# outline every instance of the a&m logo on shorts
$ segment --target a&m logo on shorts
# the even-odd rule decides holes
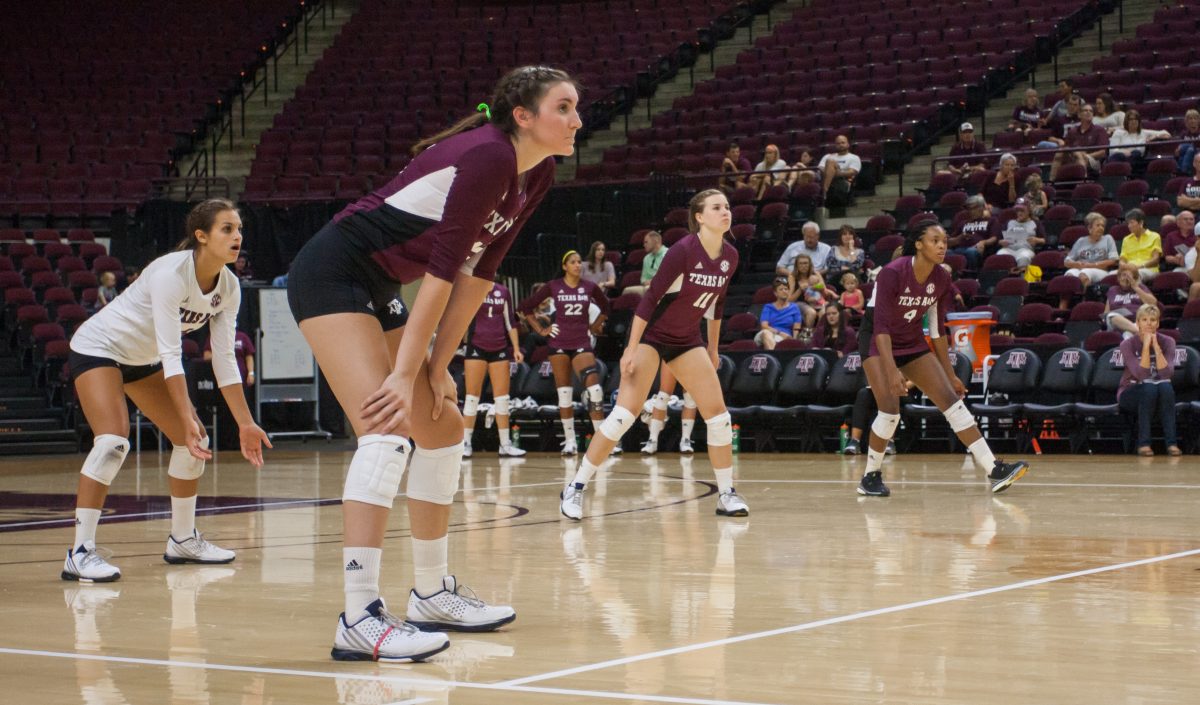
[[[796,359],[795,368],[797,372],[806,374],[812,371],[814,364],[814,358],[808,355],[802,355]]]
[[[758,375],[763,373],[767,367],[768,363],[768,357],[763,355],[756,355],[750,359],[749,368],[752,374]]]

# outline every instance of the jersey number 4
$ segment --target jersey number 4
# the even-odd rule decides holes
[[[582,315],[583,308],[582,303],[564,304],[564,316],[578,316]]]
[[[694,303],[694,307],[702,309],[707,309],[713,302],[716,296],[716,294],[712,292],[705,292],[700,295]]]
[[[904,320],[911,323],[916,317],[918,313],[916,309],[912,309],[907,312],[903,315]]]

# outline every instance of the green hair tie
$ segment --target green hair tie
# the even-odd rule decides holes
[[[486,116],[489,121],[491,120],[491,113],[489,105],[485,102],[481,102],[476,108],[477,112],[483,112]]]

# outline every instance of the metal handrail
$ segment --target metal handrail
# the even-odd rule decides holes
[[[1010,154],[1019,159],[1023,156],[1043,156],[1056,153],[1087,152],[1112,149],[1112,145],[1102,147],[1096,146],[1045,148],[1033,148],[1013,151],[991,150],[983,154],[975,155],[965,155],[936,157],[931,161],[930,170],[931,177],[937,173],[939,164],[948,164],[952,162],[961,162],[974,158],[980,161],[998,160],[1003,154]],[[1143,146],[1148,150],[1153,147],[1188,144],[1196,144],[1197,140],[1183,139],[1147,141]],[[1120,145],[1114,148],[1124,149],[1129,148],[1137,148],[1137,145]]]

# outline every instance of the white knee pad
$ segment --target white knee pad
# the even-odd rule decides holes
[[[707,436],[707,445],[715,447],[732,445],[733,436],[732,420],[730,415],[727,411],[710,419],[706,420]]]
[[[893,414],[879,411],[871,426],[871,431],[875,436],[885,440],[891,440],[899,424],[901,418],[899,414]]]
[[[477,413],[480,397],[475,395],[467,394],[464,399],[462,414],[465,416],[475,416]]]
[[[394,497],[399,491],[400,484],[411,454],[409,439],[396,435],[370,434],[359,438],[357,450],[351,460],[345,483],[343,502],[351,500],[388,508],[392,507]]]
[[[509,405],[510,397],[506,395],[494,397],[494,403],[493,410],[495,415],[500,416],[507,416],[510,412]]]
[[[958,400],[946,410],[943,413],[952,430],[958,433],[973,427],[976,423],[974,418],[962,400]]]
[[[653,398],[653,405],[656,410],[662,411],[666,411],[670,395],[664,391],[659,391]]]
[[[456,444],[442,449],[427,449],[416,447],[413,453],[406,493],[409,498],[441,505],[450,505],[458,490],[462,456],[462,444]]]
[[[603,389],[599,384],[589,386],[586,391],[589,399],[593,404],[600,404],[603,400]]]
[[[559,408],[569,408],[573,406],[573,387],[557,387],[558,401]]]
[[[689,393],[685,390],[683,397],[683,404],[685,408],[692,409],[696,409],[697,407],[696,403]]]
[[[85,460],[81,470],[82,474],[106,486],[110,485],[120,469],[129,451],[129,443],[127,438],[111,434],[100,434],[95,437],[93,449],[89,453]]]
[[[619,442],[625,433],[631,428],[635,421],[635,415],[623,407],[616,406],[604,421],[599,425],[599,431],[604,434],[607,438],[615,442]]]
[[[183,480],[197,480],[204,474],[206,462],[202,459],[194,458],[186,446],[174,446],[168,468],[168,476]],[[209,437],[205,436],[201,441],[200,445],[202,449],[209,449]]]

